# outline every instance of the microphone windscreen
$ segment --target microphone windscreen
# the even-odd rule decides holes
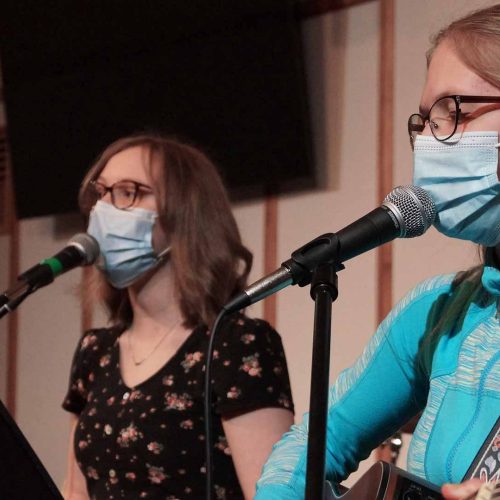
[[[95,238],[87,233],[78,233],[69,240],[67,245],[74,247],[78,250],[84,259],[84,265],[89,265],[94,263],[98,257],[100,253],[99,245]]]
[[[431,197],[425,190],[418,186],[411,185],[407,186],[399,186],[393,189],[386,197],[382,205],[391,210],[398,219],[401,227],[401,233],[399,237],[406,238],[410,238],[422,235],[433,224],[436,214],[436,210],[435,205]]]

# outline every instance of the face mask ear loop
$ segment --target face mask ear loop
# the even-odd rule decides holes
[[[157,258],[158,262],[164,261],[162,260],[169,254],[171,250],[171,246],[169,246],[166,248],[161,252],[157,255]]]

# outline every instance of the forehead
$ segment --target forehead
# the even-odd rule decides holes
[[[117,153],[109,159],[107,163],[99,175],[99,179],[104,182],[111,184],[124,179],[136,181],[145,184],[150,184],[151,180],[150,176],[149,155],[146,147],[141,146],[133,146]]]
[[[421,108],[427,111],[435,100],[445,95],[461,94],[462,95],[498,95],[498,90],[479,76],[465,65],[458,56],[454,47],[450,42],[445,40],[435,49],[430,62],[421,101]]]

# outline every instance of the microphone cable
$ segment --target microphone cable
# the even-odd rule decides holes
[[[222,320],[228,312],[224,307],[217,317],[211,329],[206,352],[204,391],[204,414],[205,436],[206,475],[206,500],[212,500],[213,466],[212,428],[212,365],[216,334]]]

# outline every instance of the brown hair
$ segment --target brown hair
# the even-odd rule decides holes
[[[451,42],[457,55],[465,65],[487,82],[500,89],[500,3],[490,7],[475,11],[464,17],[453,22],[438,32],[432,39],[431,47],[427,53],[427,60],[429,64],[436,47],[444,41]],[[481,248],[483,264],[457,274],[452,284],[450,293],[437,300],[429,316],[428,328],[421,343],[417,360],[419,367],[426,375],[430,375],[433,355],[439,341],[442,336],[459,328],[469,308],[472,303],[485,304],[494,300],[482,285],[481,279],[485,264],[491,266],[500,268],[499,263],[495,255],[495,248]]]
[[[200,324],[211,326],[220,310],[230,297],[239,292],[245,287],[252,262],[252,254],[242,243],[236,223],[232,213],[227,194],[216,168],[209,158],[198,149],[173,137],[167,137],[156,134],[141,134],[122,138],[109,145],[100,155],[83,180],[79,195],[80,209],[87,217],[91,208],[88,202],[89,183],[97,178],[111,158],[116,154],[131,147],[142,146],[146,154],[148,169],[154,180],[153,189],[157,201],[160,225],[168,236],[171,249],[169,256],[180,306],[187,327],[194,327]],[[132,321],[132,311],[127,291],[112,288],[101,275],[95,277],[98,290],[97,297],[105,302],[112,324],[125,327]],[[155,172],[152,164],[161,166]]]

